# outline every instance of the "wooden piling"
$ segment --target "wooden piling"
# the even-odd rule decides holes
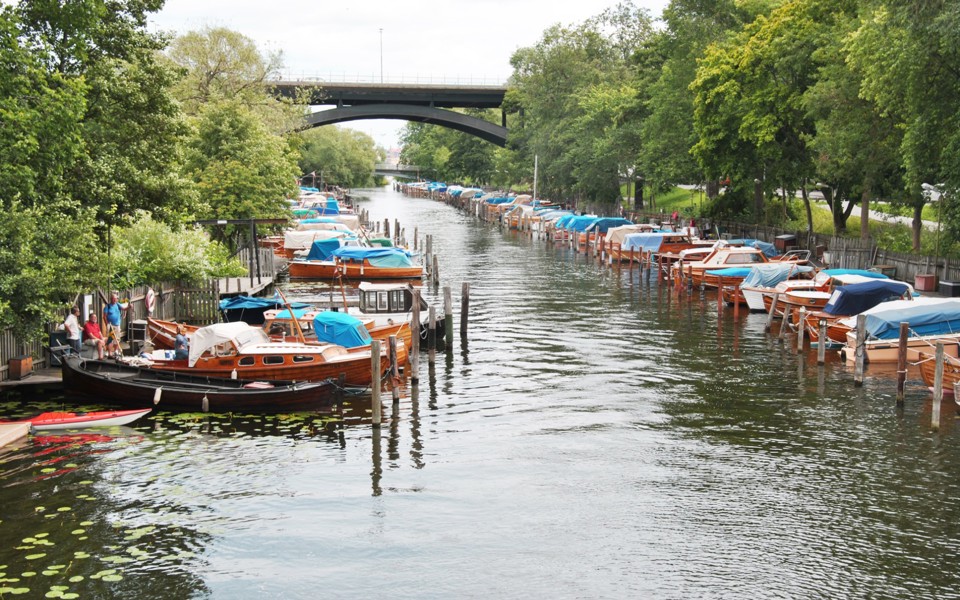
[[[768,314],[766,323],[765,328],[766,331],[771,331],[773,322],[776,312],[776,306],[778,302],[779,298],[779,294],[774,292],[772,299],[772,303]]]
[[[827,324],[826,319],[820,318],[818,325],[819,329],[818,334],[817,365],[821,365],[825,364],[825,357],[827,341]]]
[[[465,282],[462,284],[461,299],[460,333],[461,340],[465,340],[467,337],[467,328],[469,307],[470,283]]]
[[[415,226],[413,238],[413,251],[416,252],[418,248],[417,249],[418,243],[418,228],[419,227]]]
[[[717,307],[718,317],[722,315],[723,311],[723,287],[724,283],[723,276],[718,276],[717,299]],[[703,290],[703,283],[701,286],[701,290]]]
[[[786,336],[786,333],[789,328],[792,310],[792,306],[787,305],[785,309],[783,317],[781,322],[781,326],[779,332],[778,339],[784,340]]]
[[[432,280],[435,285],[439,285],[440,278],[439,275],[439,270],[438,259],[436,255],[433,255],[432,260]]]
[[[415,385],[419,382],[419,362],[421,323],[420,306],[421,301],[419,289],[413,288],[413,295],[412,318],[410,323],[411,331],[410,367],[411,371],[410,375],[411,383]]]
[[[863,382],[865,363],[866,321],[866,316],[862,314],[857,316],[856,337],[854,375],[854,385],[857,387],[863,386]]]
[[[940,426],[940,418],[943,390],[944,352],[944,346],[943,342],[937,342],[935,356],[935,371],[931,425],[934,430],[938,430]]]
[[[436,360],[436,312],[434,306],[430,306],[429,311],[428,343],[428,365],[434,365]]]
[[[902,321],[899,325],[898,356],[897,371],[897,388],[896,405],[899,407],[904,405],[904,392],[907,369],[907,352],[909,332],[909,323]]]
[[[453,336],[454,325],[453,320],[452,297],[452,291],[450,286],[445,286],[443,289],[444,303],[444,318],[445,338],[448,349],[453,347],[451,343]]]
[[[380,397],[381,391],[381,373],[380,369],[381,361],[381,344],[380,340],[375,339],[371,341],[371,369],[372,371],[371,394],[372,423],[374,428],[380,428],[381,422],[381,412],[382,410]]]
[[[805,307],[800,307],[798,317],[797,340],[797,351],[800,352],[804,349],[805,328],[806,312]]]
[[[397,335],[390,335],[388,338],[388,344],[390,364],[390,376],[392,396],[392,400],[395,405],[399,403],[399,387],[398,383],[399,379],[398,351],[397,346]]]

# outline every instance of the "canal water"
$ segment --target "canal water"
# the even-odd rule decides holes
[[[895,378],[890,370],[854,388],[851,371],[832,356],[824,366],[764,332],[765,316],[719,314],[713,297],[664,289],[632,272],[602,268],[584,257],[481,222],[439,202],[407,198],[386,188],[362,191],[360,204],[374,216],[433,236],[443,285],[471,284],[469,340],[439,354],[435,369],[422,362],[420,387],[405,392],[396,412],[385,395],[385,424],[378,434],[370,426],[367,397],[352,398],[341,413],[273,417],[160,413],[125,429],[84,436],[39,437],[0,456],[0,594],[34,598],[301,598],[334,597],[425,598],[947,598],[960,596],[960,574],[953,561],[960,551],[960,439],[952,406],[946,406],[940,432],[930,430],[930,395],[918,381],[909,381],[904,409],[895,407]],[[0,407],[5,415],[60,404],[58,396],[7,396]],[[309,286],[290,285],[291,296],[313,293]]]

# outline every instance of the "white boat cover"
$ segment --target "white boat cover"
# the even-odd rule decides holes
[[[351,232],[350,228],[339,222],[299,222],[295,230],[302,231],[328,230],[337,231]]]
[[[254,327],[244,322],[230,322],[228,323],[219,323],[200,328],[193,333],[190,343],[188,359],[188,365],[192,368],[203,354],[221,344],[231,343],[240,354],[245,346],[269,343],[270,339],[262,329]]]
[[[622,244],[626,235],[636,233],[650,232],[657,228],[653,225],[647,224],[634,224],[630,225],[624,225],[608,229],[605,238],[608,243]]]
[[[314,241],[337,238],[344,238],[351,235],[349,231],[327,230],[311,230],[301,231],[293,230],[284,232],[284,248],[288,250],[306,250],[310,248]]]

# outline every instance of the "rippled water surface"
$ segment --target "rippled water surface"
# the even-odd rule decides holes
[[[918,381],[909,381],[904,409],[895,408],[895,382],[889,370],[854,388],[850,371],[832,357],[825,366],[764,332],[765,316],[718,314],[714,297],[659,288],[635,272],[605,269],[581,255],[487,225],[440,203],[370,189],[360,203],[377,219],[399,219],[408,233],[432,234],[443,280],[458,303],[462,282],[471,282],[469,341],[440,354],[432,371],[423,359],[419,389],[405,391],[396,412],[385,395],[386,422],[379,433],[370,428],[367,395],[332,413],[275,417],[159,413],[130,427],[86,436],[37,437],[0,455],[0,593],[71,598],[293,598],[342,597],[433,598],[718,598],[958,598],[960,449],[953,406],[945,406],[941,431],[930,431],[930,396]],[[59,403],[56,395],[8,396],[0,407],[6,417]],[[291,296],[316,294],[307,284],[288,285]],[[430,290],[430,302],[441,304],[441,292]]]

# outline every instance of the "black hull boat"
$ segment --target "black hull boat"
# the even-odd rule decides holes
[[[129,407],[152,407],[158,410],[202,412],[240,412],[281,413],[314,410],[330,406],[337,399],[337,385],[331,381],[302,382],[280,381],[250,381],[201,376],[158,370],[117,361],[82,359],[74,354],[63,357],[62,366],[64,389],[69,393],[81,394],[107,403]]]

